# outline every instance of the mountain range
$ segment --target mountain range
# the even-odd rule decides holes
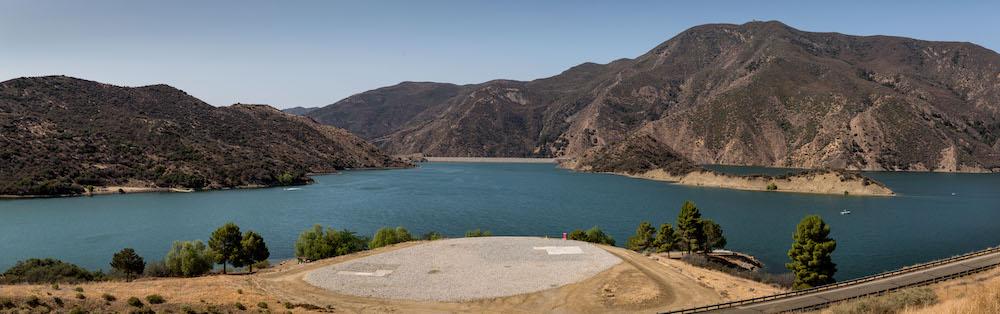
[[[226,107],[214,107],[173,87],[162,85],[129,88],[62,76],[13,79],[0,83],[0,150],[0,195],[68,195],[86,193],[95,187],[172,188],[228,188],[309,183],[308,173],[320,173],[352,168],[404,167],[409,165],[387,155],[374,146],[342,129],[316,123],[311,119],[284,113],[270,106],[238,104]]]
[[[776,21],[741,24],[712,24],[692,27],[638,57],[602,64],[584,63],[551,77],[529,81],[498,80],[466,85],[426,82],[406,82],[353,95],[330,105],[302,113],[320,122],[349,130],[393,154],[421,153],[430,156],[503,157],[555,157],[573,159],[636,134],[648,135],[693,163],[809,168],[914,171],[1000,171],[1000,54],[972,43],[927,41],[889,36],[861,36],[800,31]]]

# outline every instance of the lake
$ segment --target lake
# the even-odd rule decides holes
[[[839,269],[836,279],[844,280],[1000,244],[1000,174],[899,173],[875,172],[868,175],[887,184],[900,195],[893,197],[869,197],[744,191],[691,187],[605,174],[577,173],[542,164],[426,163],[414,169],[357,171],[315,177],[316,183],[293,191],[277,188],[179,193],[151,193],[68,198],[0,200],[0,270],[29,257],[54,257],[92,269],[107,269],[112,254],[123,247],[133,247],[149,261],[162,258],[174,240],[206,239],[217,226],[229,221],[263,235],[275,260],[293,257],[293,244],[299,233],[314,224],[350,229],[369,236],[379,227],[403,225],[416,235],[435,230],[450,236],[462,236],[466,230],[484,228],[498,235],[529,235],[558,237],[572,229],[599,226],[623,245],[642,220],[673,223],[684,200],[694,200],[705,216],[721,224],[728,239],[728,248],[758,256],[771,272],[782,272],[794,228],[804,215],[820,214],[832,228],[832,235],[839,243],[834,257]],[[715,166],[720,170],[737,173],[783,171],[774,169]],[[853,210],[853,215],[839,215],[843,209]]]

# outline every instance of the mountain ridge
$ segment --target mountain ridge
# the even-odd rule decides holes
[[[586,62],[550,77],[527,81],[494,81],[464,85],[431,83],[418,91],[402,84],[360,93],[307,114],[321,122],[350,129],[394,154],[421,153],[432,156],[577,158],[592,149],[617,142],[634,133],[650,134],[696,163],[809,168],[916,171],[1000,172],[1000,55],[973,43],[928,41],[892,36],[863,36],[799,31],[777,21],[741,24],[709,24],[692,27],[635,58],[623,58],[604,64]],[[373,127],[345,122],[349,116],[352,121],[393,121]]]
[[[311,118],[289,115],[267,105],[237,104],[225,107],[214,107],[178,89],[161,84],[138,87],[124,87],[62,76],[11,79],[0,84],[0,153],[5,165],[0,171],[0,195],[69,195],[93,192],[94,188],[111,187],[147,189],[178,188],[209,189],[299,184],[310,182],[309,173],[333,172],[351,168],[403,167],[408,165],[385,154],[370,144],[344,130],[314,122]]]

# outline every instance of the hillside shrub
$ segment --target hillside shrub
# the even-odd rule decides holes
[[[76,283],[103,279],[103,274],[99,272],[91,272],[76,265],[58,260],[54,259],[39,259],[34,258],[17,262],[14,266],[5,271],[0,278],[0,283],[4,284],[27,283],[55,283],[59,282],[68,283]]]
[[[465,233],[465,237],[485,237],[492,236],[491,232],[487,230],[483,230],[476,228],[478,229],[468,231]]]
[[[135,297],[130,297],[127,301],[126,303],[131,306],[136,307],[143,307],[144,305],[142,301],[139,298]]]
[[[369,248],[372,249],[399,243],[410,241],[412,240],[412,236],[407,229],[401,226],[395,227],[397,228],[383,227],[376,232],[369,245]]]
[[[146,299],[149,304],[161,304],[165,302],[165,299],[161,296],[157,294],[154,294],[146,296]]]
[[[177,276],[190,277],[202,275],[209,272],[212,268],[215,259],[214,254],[203,242],[197,240],[193,241],[175,241],[166,256],[164,262],[169,272],[173,276]]]
[[[321,225],[314,225],[313,227],[306,230],[301,233],[295,244],[295,252],[298,259],[311,261],[358,252],[365,249],[367,245],[367,239],[358,236],[353,232],[346,229],[342,230],[337,230],[330,228],[323,229]]]
[[[580,229],[574,230],[567,235],[568,239],[593,243],[609,245],[615,245],[615,240],[611,236],[607,234],[597,226],[595,226],[585,231]]]

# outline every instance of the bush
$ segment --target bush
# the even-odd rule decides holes
[[[257,304],[257,307],[262,309],[266,309],[268,308],[268,304],[265,302],[262,301]]]
[[[897,292],[881,296],[863,298],[858,300],[839,304],[831,307],[831,312],[837,314],[888,313],[896,313],[906,308],[927,306],[937,303],[937,297],[933,290],[928,287],[920,287],[901,290]]]
[[[53,285],[51,286],[53,290],[60,290],[60,286],[58,284],[54,283],[55,284],[51,284]]]
[[[27,300],[26,304],[30,307],[32,308],[37,307],[43,304],[40,299],[36,296],[32,296]]]
[[[769,191],[774,191],[778,189],[777,185],[773,182],[769,184],[766,189]]]
[[[171,276],[171,273],[164,261],[156,261],[148,264],[147,265],[144,271],[144,275],[151,277],[167,277]]]
[[[98,272],[90,272],[76,265],[53,259],[36,259],[34,258],[17,262],[14,266],[5,271],[0,278],[0,284],[31,283],[54,283],[58,282],[71,283],[77,283],[102,279],[103,275]]]
[[[215,260],[213,252],[201,241],[196,240],[194,241],[175,241],[171,249],[167,254],[164,262],[170,274],[174,276],[179,276],[190,277],[202,275],[209,272],[212,268]]]
[[[82,287],[75,287],[73,290],[77,292],[82,292],[84,291]]]
[[[154,294],[146,296],[146,299],[149,304],[161,304],[165,302],[165,299],[161,296],[157,294]]]
[[[246,311],[247,308],[241,303],[240,302],[236,302],[234,305],[236,308],[242,311]]]
[[[130,311],[129,310],[129,314],[156,314],[154,313],[156,312],[149,308],[142,308],[138,309],[134,309]]]
[[[434,231],[430,231],[432,232],[425,233],[421,238],[422,240],[426,240],[430,241],[443,239],[445,238],[441,233]]]
[[[486,230],[485,231],[477,228],[478,229],[468,231],[465,233],[465,237],[485,237],[492,236],[492,234],[490,231]]]
[[[574,230],[570,232],[567,236],[568,239],[573,240],[582,241],[601,244],[611,245],[615,245],[615,240],[600,229],[600,228],[596,226],[586,231],[579,229]]]
[[[410,241],[412,240],[412,236],[407,229],[401,226],[395,227],[397,228],[384,227],[378,230],[369,244],[369,248],[373,249],[399,243]]]
[[[4,299],[0,300],[0,309],[12,309],[16,307],[16,305],[12,300],[8,299]]]
[[[268,260],[263,260],[255,263],[251,266],[257,269],[263,269],[267,268],[271,266]]]
[[[111,294],[105,293],[101,296],[105,301],[110,302],[112,302],[117,300],[117,298]]]
[[[77,299],[82,299],[80,300],[86,299],[86,296],[85,295],[81,293],[77,293],[76,296]]]
[[[58,297],[54,297],[53,300],[53,301],[57,306],[62,307],[64,306],[64,303],[62,299]]]
[[[140,299],[136,297],[131,297],[127,300],[127,304],[134,307],[143,307],[144,305]]]
[[[75,308],[71,309],[69,313],[72,314],[84,314],[88,313],[88,312],[78,307],[73,307]]]
[[[356,236],[355,233],[348,230],[337,230],[330,228],[323,229],[320,225],[315,225],[301,233],[295,244],[295,251],[298,258],[312,261],[337,256],[348,254],[364,250],[368,241],[365,238]]]

